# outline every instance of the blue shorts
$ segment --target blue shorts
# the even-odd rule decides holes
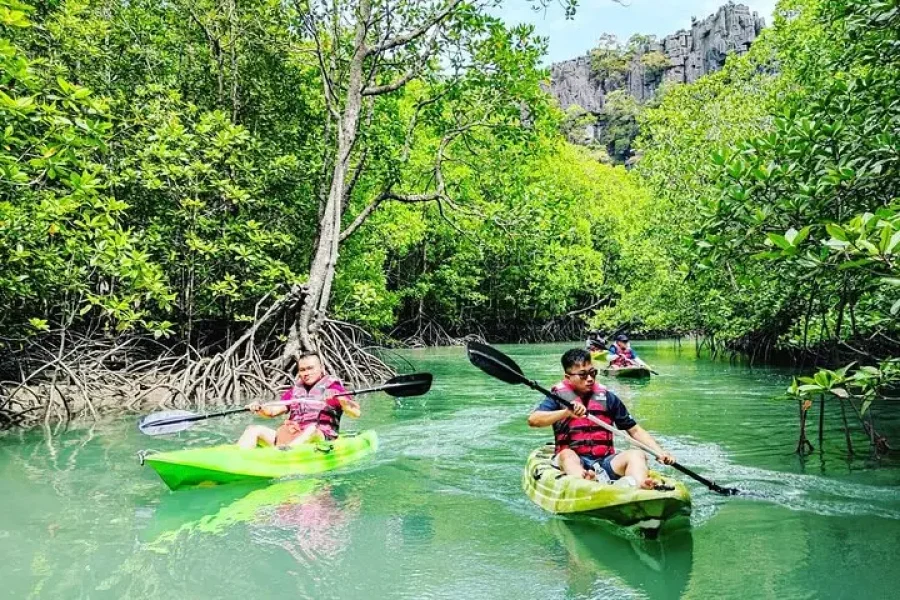
[[[596,470],[596,466],[598,466],[604,470],[612,482],[621,478],[619,475],[615,473],[611,465],[611,461],[618,455],[615,453],[607,456],[601,459],[593,459],[579,455],[583,468],[589,470]],[[551,461],[551,465],[558,469],[558,455],[554,455]]]

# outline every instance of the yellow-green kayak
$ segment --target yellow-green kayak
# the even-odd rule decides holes
[[[626,485],[603,483],[567,476],[550,464],[553,453],[553,445],[547,445],[533,451],[527,461],[522,481],[524,491],[532,501],[549,512],[560,514],[583,514],[609,520],[623,526],[635,526],[651,532],[658,531],[664,521],[678,515],[690,514],[691,500],[688,490],[682,482],[663,477],[652,470],[650,476],[671,489],[659,491],[642,489]]]
[[[625,378],[643,378],[652,376],[649,368],[640,366],[632,366],[630,367],[609,367],[600,369],[601,374],[605,376]]]
[[[319,444],[304,444],[285,450],[270,447],[258,448],[251,450],[240,448],[236,445],[225,445],[145,455],[144,462],[152,467],[172,490],[198,486],[219,484],[245,480],[263,480],[295,475],[308,475],[332,470],[360,460],[374,453],[379,445],[375,431],[367,431],[354,436],[341,436],[336,441]]]

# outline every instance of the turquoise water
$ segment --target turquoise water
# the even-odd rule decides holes
[[[888,459],[877,467],[864,457],[847,462],[836,408],[827,413],[825,450],[802,461],[793,453],[797,437],[796,404],[775,398],[789,382],[788,372],[695,358],[692,346],[650,341],[636,346],[662,375],[645,382],[609,381],[636,418],[686,465],[719,482],[754,492],[750,498],[722,498],[688,479],[695,504],[690,526],[649,542],[594,520],[553,517],[532,504],[520,490],[521,469],[530,450],[549,439],[549,430],[530,430],[524,420],[538,398],[528,389],[493,381],[467,364],[462,348],[432,349],[402,354],[418,370],[431,370],[437,379],[430,395],[397,401],[382,395],[363,397],[363,419],[345,421],[345,429],[376,429],[382,446],[374,459],[322,477],[171,492],[135,458],[137,450],[199,446],[233,440],[250,421],[245,415],[213,420],[166,439],[140,436],[133,417],[48,435],[39,431],[0,437],[0,598],[228,598],[251,597],[332,598],[751,598],[895,598],[900,569],[895,553],[900,534],[900,468]],[[558,377],[558,357],[566,345],[504,346],[529,376],[549,385]],[[880,426],[887,433],[900,431],[899,422],[882,415]],[[859,434],[853,439],[865,455],[865,442]]]

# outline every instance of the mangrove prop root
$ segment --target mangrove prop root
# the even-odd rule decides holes
[[[846,412],[845,402],[843,398],[838,397],[840,404],[841,414],[843,425],[843,427],[848,454],[851,456],[854,454]]]
[[[800,415],[800,433],[796,453],[802,456],[808,452],[811,453],[815,450],[813,446],[806,436],[806,422],[809,407],[803,399],[798,400]]]
[[[818,438],[819,447],[821,452],[823,450],[824,428],[824,422],[825,400],[824,394],[820,394],[819,411]]]
[[[281,367],[282,337],[281,320],[273,318],[278,312],[270,309],[251,329],[232,337],[233,343],[221,347],[214,343],[176,344],[168,346],[146,336],[133,335],[112,339],[73,332],[53,332],[40,339],[29,340],[14,352],[8,348],[0,354],[0,430],[68,422],[81,419],[96,420],[106,415],[172,408],[206,410],[214,406],[243,404],[254,400],[271,398],[293,382],[294,375]],[[384,380],[394,375],[393,369],[376,354],[376,344],[369,334],[357,326],[325,319],[319,331],[319,348],[327,369],[354,386]]]

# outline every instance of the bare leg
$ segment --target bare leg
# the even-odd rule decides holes
[[[286,445],[291,447],[307,443],[317,443],[325,440],[324,436],[315,424],[311,424],[304,429],[299,436]]]
[[[257,447],[259,441],[261,441],[266,445],[273,446],[275,442],[276,431],[267,427],[256,425],[252,425],[247,427],[237,442],[238,446],[245,449],[253,449]]]
[[[643,489],[652,489],[654,485],[654,481],[647,476],[649,470],[646,456],[643,451],[632,449],[617,454],[611,461],[611,466],[614,472],[621,477],[624,476],[631,476]]]
[[[575,452],[570,449],[565,449],[558,454],[558,463],[561,470],[567,475],[578,478],[595,479],[595,474],[591,471],[586,471],[583,467],[580,458]]]

